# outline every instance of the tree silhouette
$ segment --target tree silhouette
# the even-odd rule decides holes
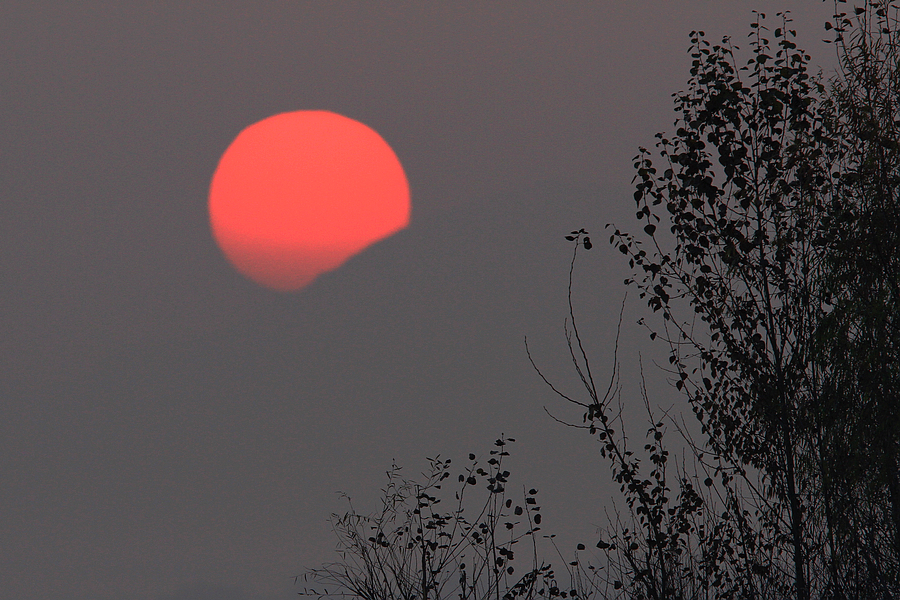
[[[652,415],[645,460],[629,451],[612,403],[621,393],[615,364],[605,394],[597,389],[579,335],[570,299],[569,355],[587,394],[585,401],[562,396],[584,407],[586,427],[600,438],[631,515],[618,515],[600,545],[624,598],[891,598],[900,596],[900,417],[898,355],[900,172],[900,70],[897,7],[893,2],[866,2],[850,15],[837,10],[833,24],[842,70],[828,84],[808,72],[809,56],[797,47],[787,14],[778,13],[778,27],[769,30],[761,13],[751,27],[749,59],[742,64],[730,38],[712,46],[700,31],[692,33],[692,69],[687,92],[676,94],[676,132],[670,137],[659,133],[655,156],[643,147],[635,160],[637,218],[646,224],[638,235],[615,229],[610,239],[637,274],[627,281],[661,318],[649,335],[668,344],[673,385],[685,395],[705,437],[698,443],[684,433],[695,458],[693,474],[683,464],[673,478],[662,442],[664,424]],[[584,229],[566,238],[576,243],[573,264]]]
[[[626,502],[614,510],[592,556],[581,544],[563,570],[569,584],[562,588],[538,550],[540,514],[532,489],[519,506],[507,495],[508,473],[501,468],[508,440],[500,439],[485,469],[472,456],[447,512],[440,507],[442,485],[450,476],[450,462],[435,459],[423,482],[409,481],[392,469],[381,512],[369,517],[351,511],[333,519],[341,560],[308,573],[306,578],[332,587],[304,591],[317,596],[347,595],[368,600],[553,598],[862,600],[900,598],[900,193],[900,2],[865,0],[848,13],[837,0],[831,30],[842,68],[830,81],[811,74],[787,13],[778,13],[774,29],[757,13],[745,55],[728,37],[712,45],[702,32],[691,32],[692,67],[686,91],[675,94],[675,133],[658,134],[655,151],[642,148],[634,161],[638,234],[614,228],[609,242],[624,255],[635,274],[626,281],[659,319],[640,322],[669,349],[668,373],[674,388],[685,397],[702,435],[697,440],[677,420],[654,409],[642,376],[639,393],[650,419],[643,451],[636,451],[625,433],[617,353],[607,378],[595,378],[576,320],[571,286],[578,252],[593,247],[586,229],[565,236],[574,246],[569,275],[569,315],[565,328],[570,358],[584,395],[565,394],[532,363],[542,379],[559,397],[585,411],[579,426],[595,437]],[[678,431],[691,460],[672,461],[665,436],[670,424]],[[517,574],[512,561],[526,547],[528,568]],[[481,485],[488,495],[474,503],[470,492]]]

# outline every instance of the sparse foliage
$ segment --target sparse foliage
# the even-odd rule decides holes
[[[339,561],[311,570],[302,577],[309,586],[301,594],[323,598],[348,597],[369,600],[438,600],[449,598],[464,600],[567,599],[572,591],[558,584],[553,568],[540,560],[539,545],[542,516],[535,489],[524,490],[520,498],[508,490],[510,473],[502,467],[511,438],[497,439],[486,465],[482,466],[474,454],[470,454],[468,464],[453,484],[450,460],[430,459],[430,469],[421,480],[405,479],[396,465],[388,473],[388,486],[383,490],[382,509],[374,514],[359,514],[352,506],[344,515],[333,515],[331,523],[338,541]]]

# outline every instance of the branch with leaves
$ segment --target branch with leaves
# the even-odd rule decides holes
[[[375,514],[360,514],[352,505],[344,515],[333,515],[331,521],[338,543],[339,560],[308,572],[301,577],[306,586],[300,595],[328,598],[344,597],[365,600],[441,600],[449,597],[463,600],[566,599],[572,593],[558,584],[552,566],[540,559],[539,547],[542,516],[535,489],[523,490],[520,501],[515,501],[508,491],[510,472],[502,466],[512,439],[500,437],[484,467],[472,453],[451,496],[446,492],[452,478],[450,460],[430,459],[430,469],[418,480],[405,479],[396,465],[388,473],[388,486],[383,490],[382,509]]]

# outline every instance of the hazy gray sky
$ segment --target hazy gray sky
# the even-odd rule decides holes
[[[744,47],[752,10],[793,9],[800,42],[821,66],[833,64],[833,51],[820,42],[831,2],[666,1],[590,2],[183,2],[5,0],[0,7],[0,403],[0,597],[15,600],[273,600],[294,597],[293,576],[333,556],[327,516],[344,508],[336,490],[348,492],[359,509],[373,508],[392,458],[413,474],[434,454],[461,460],[470,451],[485,455],[500,432],[518,439],[510,465],[516,480],[541,489],[546,531],[590,542],[614,488],[592,440],[549,420],[542,406],[578,418],[551,397],[526,361],[523,336],[550,375],[576,391],[564,361],[565,285],[571,250],[562,235],[582,226],[596,233],[596,248],[579,263],[577,298],[597,370],[607,372],[625,271],[602,231],[606,222],[633,225],[631,158],[660,131],[672,129],[671,93],[686,87],[688,33],[701,28],[714,41],[727,34]],[[222,257],[209,232],[205,194],[220,154],[242,128],[275,113],[303,109],[327,109],[366,123],[391,144],[408,173],[413,203],[412,224],[297,294],[271,292],[239,276]],[[643,331],[630,325],[641,311],[635,300],[623,333],[623,384],[634,399],[637,349],[650,354]],[[660,386],[669,405],[679,397]]]

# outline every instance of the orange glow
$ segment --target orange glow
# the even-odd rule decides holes
[[[237,270],[258,283],[276,290],[297,290],[311,283],[318,275],[336,269],[356,253],[408,226],[410,211],[409,187],[401,164],[389,145],[372,129],[356,121],[328,111],[299,111],[275,115],[245,128],[225,151],[213,176],[209,196],[210,223],[216,243]]]

